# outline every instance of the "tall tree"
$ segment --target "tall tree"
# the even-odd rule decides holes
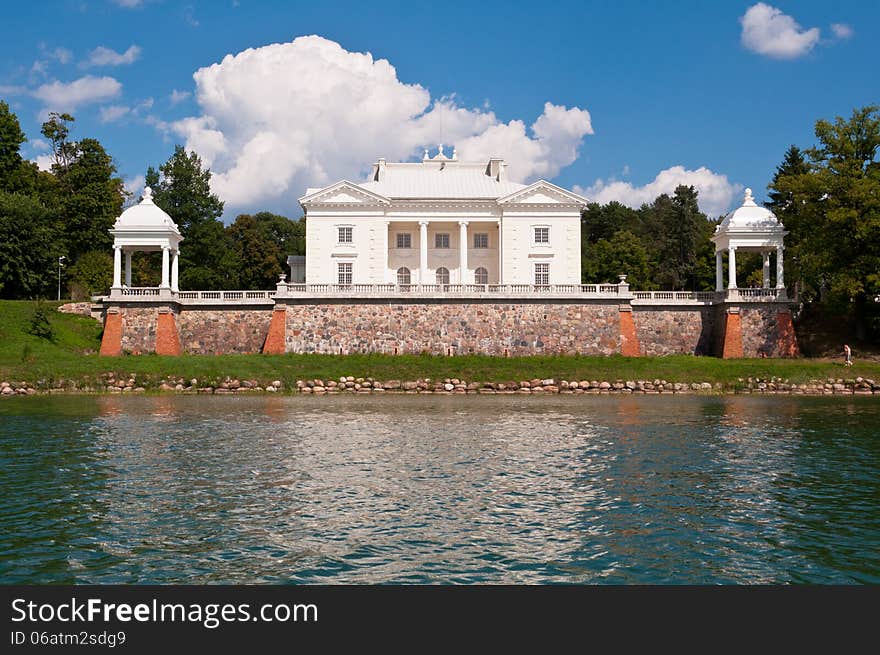
[[[267,289],[274,285],[283,269],[281,264],[283,253],[278,244],[271,238],[270,233],[256,216],[244,214],[239,216],[227,229],[232,245],[233,252],[240,263],[239,282],[242,289]],[[262,213],[265,223],[271,220],[271,214]]]
[[[51,215],[37,197],[0,191],[0,293],[7,298],[35,298],[50,295],[55,285],[56,258],[59,254],[60,248],[57,242],[58,232],[53,224]]]
[[[0,189],[8,189],[8,181],[21,165],[20,147],[26,140],[25,134],[21,129],[17,116],[9,110],[8,104],[0,100]]]
[[[169,214],[175,222],[185,239],[189,237],[191,230],[200,225],[217,219],[222,215],[224,204],[217,196],[210,192],[211,169],[203,169],[200,157],[194,152],[187,152],[183,146],[177,145],[171,157],[160,167],[161,179],[153,167],[149,168],[145,177],[147,185],[152,187],[154,202]]]
[[[849,120],[837,116],[834,122],[819,120],[814,127],[818,145],[806,151],[809,161],[808,171],[782,174],[774,178],[773,191],[782,195],[797,210],[784,214],[789,234],[790,249],[796,253],[798,270],[804,283],[805,296],[809,297],[824,289],[831,307],[853,313],[860,336],[864,336],[869,317],[877,321],[877,303],[874,299],[880,295],[880,163],[876,160],[880,141],[880,107],[868,106],[853,111]]]

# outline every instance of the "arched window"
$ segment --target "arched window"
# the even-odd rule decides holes
[[[436,270],[436,284],[441,285],[448,285],[449,283],[450,277],[448,269],[444,267],[441,267]]]
[[[410,270],[406,267],[402,267],[397,270],[397,284],[401,286],[409,286],[411,283],[411,274]]]
[[[475,270],[475,283],[484,285],[488,284],[488,273],[487,269],[483,267],[480,267]]]

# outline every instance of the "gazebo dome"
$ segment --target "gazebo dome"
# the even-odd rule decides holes
[[[773,212],[756,204],[753,198],[751,189],[746,187],[743,204],[725,217],[717,228],[716,232],[741,229],[751,230],[772,228],[781,226],[777,218]]]
[[[152,201],[152,192],[150,187],[145,187],[141,202],[128,208],[118,217],[114,229],[127,228],[145,229],[156,228],[171,228],[174,232],[180,234],[172,218]]]

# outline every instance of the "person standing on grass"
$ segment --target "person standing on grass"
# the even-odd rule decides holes
[[[848,344],[844,344],[845,366],[852,366],[852,352],[850,347]]]

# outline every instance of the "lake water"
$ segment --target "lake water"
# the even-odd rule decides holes
[[[0,401],[0,583],[766,583],[880,583],[880,402],[873,398],[721,397],[455,397],[435,396],[335,397],[17,397]]]

